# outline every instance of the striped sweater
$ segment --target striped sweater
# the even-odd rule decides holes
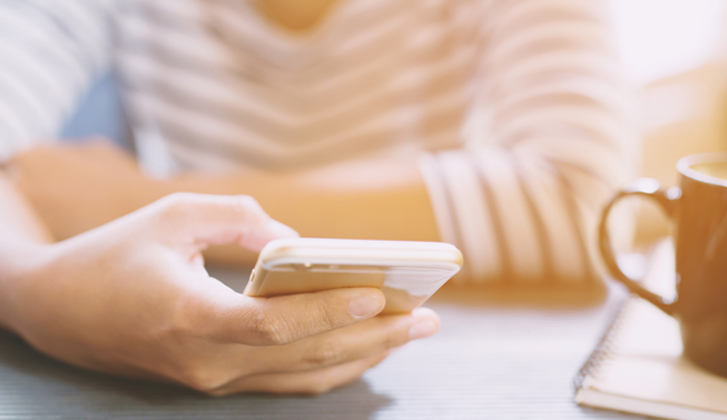
[[[111,65],[117,70],[143,164],[158,171],[225,171],[250,166],[271,170],[295,170],[336,161],[385,155],[418,156],[442,239],[458,246],[465,253],[467,277],[484,282],[497,278],[578,283],[594,278],[596,217],[605,197],[633,176],[638,144],[633,134],[631,99],[614,57],[602,3],[594,0],[340,0],[317,27],[303,34],[289,33],[266,20],[248,0],[0,0],[0,160],[53,136],[98,73]]]

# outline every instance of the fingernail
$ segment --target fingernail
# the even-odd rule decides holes
[[[379,313],[383,308],[383,304],[380,300],[370,296],[361,296],[349,302],[349,313],[356,318],[371,317]]]
[[[432,335],[438,330],[438,326],[434,321],[430,320],[422,320],[417,322],[411,326],[408,333],[410,340],[414,340],[423,338],[428,337]]]
[[[268,230],[275,236],[279,238],[284,238],[299,237],[300,235],[293,229],[286,225],[274,220],[270,220],[268,223]]]

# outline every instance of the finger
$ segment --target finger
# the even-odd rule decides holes
[[[176,193],[161,199],[151,206],[149,211],[156,215],[158,219],[156,234],[157,239],[176,247],[183,246],[192,253],[197,253],[209,245],[235,243],[252,250],[258,251],[271,240],[299,236],[294,230],[272,219],[252,197],[242,195],[230,196],[183,193]]]
[[[188,312],[198,328],[209,338],[224,342],[251,345],[283,345],[308,337],[334,330],[376,316],[385,306],[385,297],[378,288],[347,288],[267,298],[256,298],[238,294],[225,287],[212,287],[196,303],[196,307]]]
[[[254,368],[254,372],[290,372],[324,368],[366,358],[403,345],[410,341],[431,336],[439,330],[440,319],[435,312],[426,308],[418,308],[412,314],[402,315],[380,316],[351,326],[296,342],[282,347],[272,355],[268,349],[262,348],[253,349],[250,353],[260,362]]]
[[[264,374],[244,377],[211,392],[212,395],[225,395],[243,392],[261,392],[285,394],[310,394],[314,395],[321,394],[356,380],[367,370],[377,365],[387,357],[390,352],[386,351],[363,359],[332,367],[304,372],[268,374]]]

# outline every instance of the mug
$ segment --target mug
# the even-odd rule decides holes
[[[611,275],[626,286],[629,290],[679,320],[685,356],[707,370],[727,377],[727,153],[707,153],[684,157],[676,163],[680,179],[679,186],[666,190],[659,188],[657,181],[649,179],[638,180],[631,188],[618,192],[603,210],[599,230],[599,245],[602,256]],[[677,299],[669,302],[627,277],[618,267],[610,241],[606,222],[610,211],[617,202],[628,196],[640,196],[652,199],[661,207],[675,224]]]

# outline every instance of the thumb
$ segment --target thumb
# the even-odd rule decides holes
[[[173,246],[189,247],[191,251],[197,252],[210,245],[236,243],[250,250],[260,251],[270,240],[300,236],[295,230],[271,218],[252,197],[243,195],[231,196],[184,193],[177,193],[166,197],[151,205],[149,210],[157,220],[154,224],[155,239]]]

